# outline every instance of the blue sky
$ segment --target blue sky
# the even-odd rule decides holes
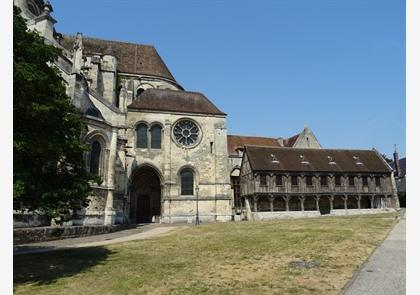
[[[56,28],[59,32],[73,34],[79,31],[86,36],[154,45],[179,83],[187,90],[202,92],[222,110],[228,114],[228,133],[234,134],[282,137],[292,136],[301,130],[305,124],[309,125],[325,148],[376,148],[381,152],[391,155],[396,143],[401,156],[405,156],[405,1],[393,0],[345,0],[329,1],[325,0],[243,1],[212,1],[52,0],[54,16],[58,21]]]

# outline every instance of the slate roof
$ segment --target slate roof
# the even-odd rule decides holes
[[[124,42],[98,39],[95,38],[83,37],[82,41],[83,47],[83,53],[89,55],[111,53],[115,55],[118,61],[117,70],[120,72],[132,74],[141,74],[162,77],[177,82],[154,47],[150,45],[144,45]],[[68,35],[64,35],[60,43],[63,47],[69,50],[73,50],[73,46],[76,36]]]
[[[291,137],[287,138],[286,137],[283,141],[284,146],[287,147],[293,147],[299,137],[301,133],[299,133]]]
[[[358,150],[336,149],[307,149],[279,147],[246,146],[245,150],[251,165],[252,171],[277,171],[300,172],[338,172],[361,173],[390,173],[391,171],[379,154],[372,150]],[[363,164],[355,164],[360,161]]]
[[[190,113],[221,115],[225,116],[226,114],[222,112],[209,100],[202,94],[197,92],[180,91],[164,89],[147,89],[128,106],[128,109],[148,110],[157,111],[181,112]]]
[[[237,155],[236,149],[237,151],[238,147],[243,149],[245,145],[252,145],[271,146],[280,147],[280,145],[277,140],[276,138],[264,137],[245,136],[235,135],[228,135],[227,138],[228,147],[228,151],[230,155]]]

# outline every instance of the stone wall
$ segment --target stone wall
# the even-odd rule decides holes
[[[222,116],[145,112],[130,111],[127,116],[127,145],[129,154],[133,156],[128,164],[129,179],[139,166],[146,164],[154,168],[160,174],[162,189],[162,198],[165,202],[162,209],[163,222],[188,221],[189,216],[195,215],[195,204],[194,206],[195,194],[191,196],[181,196],[180,171],[186,167],[191,168],[194,173],[194,187],[199,186],[199,201],[202,208],[201,212],[204,219],[211,221],[220,220],[231,220],[231,192],[227,152],[226,118]],[[193,121],[200,127],[200,134],[197,145],[190,148],[182,147],[173,139],[172,130],[176,122],[181,119],[188,119]],[[154,124],[162,125],[162,143],[160,149],[142,148],[136,148],[136,125],[140,122],[145,123],[150,127]]]
[[[321,215],[319,211],[279,211],[277,212],[252,212],[251,215],[252,220],[258,221],[267,220],[287,219],[294,218],[320,217]],[[353,209],[349,210],[332,210],[328,216],[335,216],[354,215],[371,214],[375,214],[391,212],[395,212],[395,209]]]
[[[53,227],[22,228],[17,228],[13,230],[13,241],[14,245],[54,240],[69,238],[73,238],[85,236],[89,236],[109,233],[128,228],[124,225],[112,225],[107,226],[103,225],[97,225],[95,226],[75,226]]]

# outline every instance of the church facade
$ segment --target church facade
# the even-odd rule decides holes
[[[226,115],[202,93],[187,91],[177,82],[153,46],[84,37],[81,32],[74,35],[63,35],[54,30],[55,19],[51,15],[52,7],[47,0],[14,0],[15,5],[20,8],[29,28],[38,31],[47,43],[62,49],[62,55],[55,63],[67,85],[67,94],[83,114],[88,129],[81,137],[92,149],[86,156],[87,169],[102,177],[103,183],[93,187],[94,191],[89,207],[82,210],[72,224],[76,225],[157,222],[171,223],[180,222],[194,222],[197,212],[201,221],[232,221],[235,215],[243,216],[240,204],[240,171],[245,145],[262,145],[297,148],[321,149],[321,145],[309,128],[290,138],[269,138],[227,135]]]

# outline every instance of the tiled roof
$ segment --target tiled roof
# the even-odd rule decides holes
[[[379,154],[372,150],[323,149],[307,149],[280,147],[245,146],[246,152],[252,168],[255,171],[273,171],[306,172],[342,172],[365,173],[390,173],[391,171]]]
[[[276,138],[262,137],[246,136],[232,135],[228,135],[227,137],[228,147],[228,151],[230,155],[237,155],[236,149],[237,151],[238,147],[243,149],[245,145],[253,145],[272,146],[279,147],[280,145],[277,140]]]
[[[95,54],[100,54],[111,53],[115,55],[118,61],[117,68],[119,72],[134,74],[141,74],[162,77],[176,82],[174,78],[154,47],[150,45],[142,45],[138,44],[115,41],[98,39],[94,38],[83,37],[83,53],[88,55]],[[63,35],[63,39],[59,42],[63,47],[71,51],[76,37],[69,35]]]
[[[128,106],[128,109],[148,110],[157,111],[181,112],[190,113],[221,115],[227,115],[222,112],[209,100],[202,94],[197,92],[192,92],[172,90],[162,89],[147,89]]]

